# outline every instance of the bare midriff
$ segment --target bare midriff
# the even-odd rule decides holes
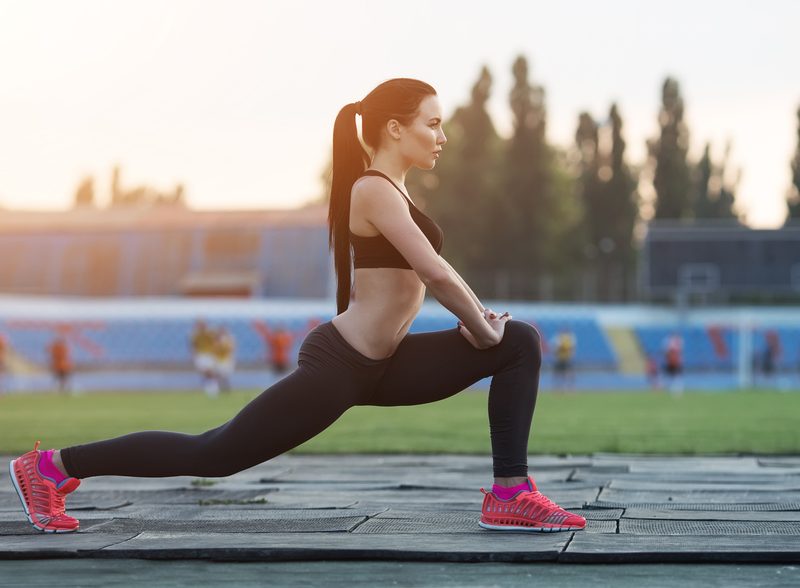
[[[374,359],[385,359],[393,355],[397,347],[408,331],[424,300],[425,287],[414,270],[390,268],[360,268],[355,270],[354,281],[355,298],[351,300],[347,310],[332,319],[333,324],[350,345],[365,356]]]

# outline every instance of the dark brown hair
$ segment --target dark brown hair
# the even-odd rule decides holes
[[[331,188],[328,219],[329,225],[329,246],[334,252],[334,263],[337,280],[337,315],[345,311],[349,305],[351,286],[351,254],[349,230],[350,198],[353,184],[363,173],[370,163],[370,156],[359,140],[355,117],[359,113],[362,118],[362,131],[364,143],[374,151],[379,147],[382,129],[388,121],[394,119],[405,125],[409,124],[416,115],[422,100],[427,96],[436,94],[433,87],[421,81],[405,78],[397,78],[381,83],[359,102],[348,104],[341,109],[335,120],[333,135],[333,154]]]

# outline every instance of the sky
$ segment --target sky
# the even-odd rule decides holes
[[[0,0],[0,207],[60,210],[70,207],[79,181],[93,175],[99,202],[109,201],[112,168],[119,163],[125,188],[146,184],[165,192],[182,182],[190,206],[199,209],[293,208],[321,195],[321,173],[329,158],[333,121],[339,109],[391,77],[416,77],[435,85],[447,117],[465,102],[483,64],[495,78],[489,111],[500,133],[507,136],[512,126],[508,105],[512,63],[519,54],[529,59],[531,81],[546,88],[548,141],[564,149],[572,144],[579,113],[586,110],[602,122],[616,101],[624,120],[628,163],[641,164],[646,156],[646,139],[657,136],[661,86],[668,75],[680,81],[691,139],[690,158],[698,160],[707,141],[718,160],[730,140],[729,170],[742,169],[736,204],[752,226],[773,227],[782,224],[790,181],[789,163],[797,145],[797,110],[800,106],[799,39],[800,2],[789,0],[676,0],[656,3],[629,0],[473,1],[469,0],[337,1],[151,0]]]

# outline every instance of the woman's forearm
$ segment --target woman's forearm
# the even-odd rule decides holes
[[[464,286],[453,273],[447,273],[439,280],[426,283],[427,287],[433,296],[446,308],[458,317],[481,345],[489,347],[498,343],[498,336],[486,320],[482,311],[477,305]]]
[[[450,264],[442,257],[442,260],[449,270],[461,284],[470,296],[480,312],[483,314],[485,309],[481,302],[469,286]]]

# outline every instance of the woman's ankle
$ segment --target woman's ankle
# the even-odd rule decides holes
[[[69,473],[65,469],[63,462],[61,458],[60,450],[55,450],[52,455],[52,463],[59,471],[61,473],[66,477],[70,477]]]
[[[55,460],[56,450],[45,450],[38,452],[37,467],[39,473],[43,476],[53,481],[57,484],[61,484],[64,480],[70,477],[67,473],[63,471],[63,464],[59,467]]]
[[[516,476],[512,477],[494,477],[494,484],[499,486],[508,488],[518,486],[527,483],[528,479],[527,477]]]

